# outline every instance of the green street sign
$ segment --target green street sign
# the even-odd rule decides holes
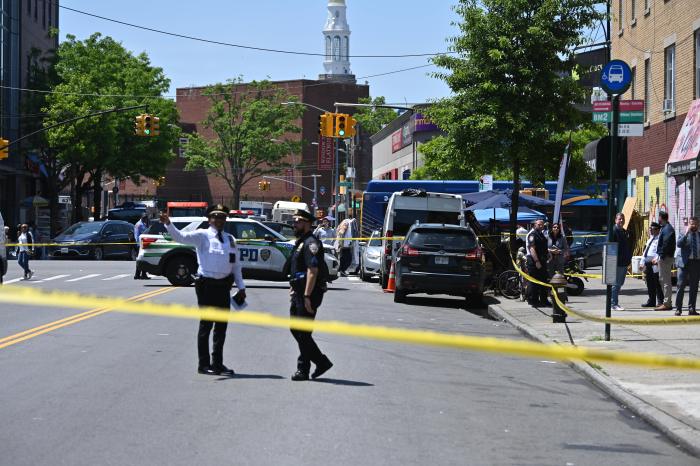
[[[620,111],[619,114],[619,123],[644,123],[644,111]],[[602,123],[608,123],[612,122],[612,112],[593,112],[593,122]]]
[[[595,112],[591,115],[593,115],[593,122],[596,123],[607,123],[611,122],[612,116],[612,112]]]
[[[348,181],[342,181],[338,183],[338,186],[343,187],[352,187],[352,182]]]

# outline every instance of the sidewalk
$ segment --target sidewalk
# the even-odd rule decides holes
[[[692,454],[700,456],[700,372],[686,372],[664,369],[637,367],[606,363],[600,364],[575,361],[570,363],[575,369],[582,373],[619,402],[638,414]],[[570,345],[571,341],[567,329],[567,325],[575,345],[601,349],[656,353],[679,357],[700,358],[700,324],[661,326],[629,326],[611,325],[611,342],[604,342],[604,325],[568,316],[566,325],[552,323],[551,314],[552,308],[532,308],[525,302],[518,300],[510,300],[497,296],[500,303],[489,306],[489,314],[496,319],[508,321],[526,335],[541,342]],[[620,293],[620,303],[626,310],[614,313],[612,317],[637,318],[673,318],[673,311],[658,312],[641,308],[641,304],[647,300],[646,286],[641,279],[628,278]],[[586,289],[580,297],[570,297],[567,305],[576,310],[580,310],[603,317],[605,313],[605,287],[599,278],[594,278],[585,283]],[[600,270],[590,269],[589,273],[600,273]],[[686,289],[685,299],[687,304],[688,294]]]

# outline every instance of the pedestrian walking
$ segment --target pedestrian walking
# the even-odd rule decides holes
[[[323,244],[312,234],[311,225],[313,218],[309,212],[302,210],[297,210],[294,216],[294,228],[297,239],[291,261],[290,293],[291,297],[290,316],[314,320],[322,301],[326,288],[328,271],[323,255]],[[315,379],[323,374],[333,366],[332,362],[321,351],[314,340],[310,331],[292,329],[291,332],[298,344],[300,354],[297,360],[297,370],[290,378],[295,381],[308,381],[311,363],[315,364],[316,368],[311,377]]]
[[[143,214],[141,218],[134,226],[134,237],[136,245],[137,251],[140,247],[140,236],[148,229],[149,225],[149,218],[147,214]],[[150,278],[145,270],[142,269],[137,262],[136,269],[134,279],[137,280],[142,279],[149,280]]]
[[[330,226],[333,219],[333,217],[327,216],[321,219],[320,224],[314,233],[324,244],[333,245],[335,241],[336,237],[336,230]]]
[[[678,281],[676,301],[676,316],[682,316],[684,292],[686,286],[689,286],[689,296],[688,307],[689,315],[699,315],[696,309],[696,302],[700,277],[700,231],[698,231],[699,221],[697,217],[692,217],[684,235],[680,236],[677,242],[677,246],[680,250],[680,254],[678,257]]]
[[[563,274],[564,272],[565,265],[569,258],[569,246],[566,239],[561,230],[560,224],[553,222],[547,236],[549,257],[548,258],[548,276],[551,277],[557,272]]]
[[[532,229],[528,234],[526,243],[527,257],[527,264],[528,274],[533,278],[542,282],[547,282],[547,271],[548,241],[544,233],[544,220],[536,220]],[[548,307],[552,305],[547,298],[547,287],[534,283],[529,283],[528,303],[535,307]]]
[[[628,268],[631,263],[632,254],[630,237],[628,231],[624,228],[625,218],[624,213],[617,213],[615,220],[615,224],[613,228],[613,237],[612,242],[618,243],[618,250],[616,274],[615,284],[611,286],[611,309],[615,311],[622,311],[625,309],[619,303],[619,291],[624,284]]]
[[[236,242],[234,236],[224,231],[229,209],[219,203],[207,210],[210,228],[181,233],[171,222],[167,213],[160,213],[160,221],[165,225],[168,232],[176,242],[194,245],[199,266],[195,280],[195,289],[199,307],[209,306],[229,310],[231,303],[230,292],[234,281],[238,290],[236,297],[241,300],[245,300],[245,286]],[[223,348],[226,336],[227,323],[201,320],[198,333],[198,370],[199,374],[234,375],[234,370],[227,368],[223,363]],[[213,327],[213,345],[211,359],[209,355],[209,337]]]
[[[339,257],[339,276],[348,276],[346,271],[353,261],[353,244],[354,240],[352,238],[356,237],[353,228],[352,218],[349,216],[341,222],[337,229],[337,238],[334,244]]]
[[[658,259],[657,249],[660,229],[660,225],[656,222],[651,222],[649,230],[650,237],[647,241],[644,248],[642,263],[643,271],[648,293],[648,299],[646,303],[642,304],[642,307],[653,307],[660,306],[664,303],[663,295],[663,291],[659,281],[659,266],[652,263]]]
[[[34,247],[33,248],[34,241],[32,233],[30,232],[27,224],[20,224],[20,231],[18,237],[18,252],[17,261],[24,271],[24,280],[30,280],[34,273],[29,266],[29,260],[33,253]]]
[[[658,258],[651,263],[659,266],[659,280],[663,291],[664,301],[662,305],[656,307],[655,310],[664,311],[672,309],[672,269],[674,262],[674,258],[676,247],[676,234],[674,228],[669,222],[667,212],[661,211],[659,214],[659,223],[661,226],[657,248],[657,252]]]

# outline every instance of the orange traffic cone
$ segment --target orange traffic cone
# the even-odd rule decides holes
[[[392,260],[390,271],[387,287],[387,288],[383,290],[386,293],[394,293],[396,288],[395,285],[395,268],[394,263]]]

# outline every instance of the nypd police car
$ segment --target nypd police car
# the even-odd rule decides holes
[[[243,267],[244,278],[283,281],[288,279],[289,269],[288,260],[293,251],[294,243],[257,221],[246,218],[234,218],[228,217],[224,230],[236,238],[239,251],[239,259]],[[194,246],[173,242],[166,231],[157,233],[158,229],[155,225],[148,232],[141,235],[137,266],[151,275],[165,276],[172,285],[183,286],[191,284],[198,267]],[[331,281],[338,277],[338,260],[332,248],[325,249],[325,258],[329,271]],[[183,228],[182,231],[190,231],[195,229],[208,227],[208,222],[203,219],[192,222]]]

